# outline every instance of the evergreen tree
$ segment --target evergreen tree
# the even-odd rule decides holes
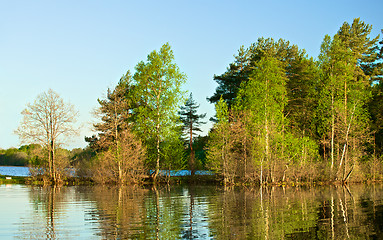
[[[359,66],[358,71],[364,74],[359,73],[362,78],[364,75],[369,77],[370,83],[380,79],[383,73],[381,66],[381,61],[379,61],[379,45],[378,47],[379,35],[372,39],[371,40],[369,36],[372,30],[372,26],[361,21],[360,18],[355,18],[352,24],[345,22],[341,27],[337,33],[337,35],[344,46],[352,51],[353,58],[357,60],[356,64]]]
[[[135,175],[142,174],[143,168],[143,162],[145,153],[145,149],[142,145],[141,141],[131,132],[132,124],[131,120],[132,116],[133,108],[136,104],[132,83],[132,79],[129,70],[120,80],[114,90],[108,89],[106,99],[97,99],[100,106],[96,111],[97,117],[102,121],[93,125],[99,136],[95,136],[86,139],[96,151],[98,150],[98,161],[94,169],[95,180],[102,182],[116,182],[122,184],[128,182],[135,182]]]
[[[97,100],[100,106],[95,110],[95,116],[102,121],[93,125],[94,129],[98,132],[98,135],[86,139],[90,144],[94,150],[107,150],[112,145],[118,142],[119,133],[128,128],[128,125],[131,124],[132,111],[136,104],[136,99],[133,91],[134,87],[132,84],[132,77],[129,71],[121,77],[116,87],[113,89],[108,88],[106,98]]]
[[[383,84],[382,80],[383,76],[383,39],[379,42],[378,49],[378,54],[376,63],[377,75],[373,77],[372,92],[372,97],[369,103],[369,111],[371,116],[372,124],[371,129],[373,133],[374,137],[374,143],[372,147],[372,152],[374,153],[374,157],[382,155],[383,151],[383,115],[382,111],[383,107]],[[382,32],[383,35],[383,29]]]
[[[383,111],[382,113],[383,105],[383,84],[381,83],[373,85],[372,90],[372,97],[369,103],[369,112],[371,116],[371,129],[374,137],[374,141],[372,147],[371,145],[370,153],[372,153],[374,157],[381,156],[383,153]]]
[[[221,98],[225,100],[229,107],[234,103],[237,94],[242,82],[246,82],[248,79],[248,75],[251,70],[251,66],[250,61],[251,53],[250,49],[245,49],[244,46],[241,46],[235,59],[234,63],[230,64],[226,72],[221,75],[215,75],[214,80],[218,83],[218,87],[216,88],[216,92],[209,98],[207,98],[210,103],[217,103]]]
[[[206,123],[200,120],[206,117],[206,113],[202,114],[197,114],[197,110],[199,106],[194,100],[192,97],[192,93],[190,93],[190,95],[186,102],[184,106],[181,106],[181,110],[179,112],[180,118],[183,123],[183,132],[187,134],[189,145],[190,151],[190,155],[189,166],[191,171],[191,175],[194,175],[195,171],[195,153],[193,147],[193,136],[196,135],[196,132],[201,132],[200,125]]]

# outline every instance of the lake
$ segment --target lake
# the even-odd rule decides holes
[[[0,175],[15,176],[19,176],[24,177],[29,176],[30,172],[28,167],[12,166],[0,166]]]
[[[98,186],[42,187],[13,184],[15,185],[0,185],[0,239],[383,239],[383,185],[352,185],[347,188],[339,186],[326,186],[307,189],[296,187],[273,187],[260,189],[230,188],[197,185],[183,186],[161,186],[146,188],[134,187]]]
[[[30,172],[28,167],[14,166],[0,166],[0,175],[14,176],[18,176],[25,177],[30,175]],[[164,170],[160,170],[159,174],[163,176],[169,175],[172,176],[187,176],[191,175],[190,170],[172,170],[168,171]],[[209,171],[203,170],[199,170],[195,172],[195,175],[212,175],[213,173]],[[151,170],[150,172],[151,174],[155,171]]]

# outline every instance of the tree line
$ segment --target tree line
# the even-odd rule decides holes
[[[215,103],[218,121],[210,135],[207,160],[212,168],[221,173],[225,182],[248,181],[270,182],[297,181],[336,181],[345,182],[353,175],[354,180],[375,179],[381,172],[382,133],[381,124],[382,62],[382,39],[379,43],[379,36],[370,39],[371,26],[357,18],[350,24],[345,22],[334,36],[325,36],[318,59],[309,58],[304,51],[282,39],[277,41],[262,38],[247,48],[241,47],[234,61],[225,73],[214,77],[219,86],[213,96],[208,99],[211,103]]]
[[[188,98],[181,87],[186,80],[186,75],[180,71],[174,60],[174,56],[169,44],[164,44],[159,51],[150,52],[146,60],[138,63],[133,74],[128,70],[115,87],[107,90],[106,98],[98,99],[99,105],[95,113],[99,121],[94,124],[95,135],[87,137],[88,147],[78,154],[72,164],[76,166],[77,173],[103,183],[137,183],[149,174],[155,180],[160,174],[160,170],[189,169],[192,175],[199,169],[213,170],[225,184],[248,183],[273,183],[289,181],[334,181],[347,182],[350,178],[354,180],[379,179],[383,177],[381,165],[383,146],[382,110],[383,42],[378,36],[370,38],[371,26],[357,18],[350,24],[345,22],[334,36],[325,36],[317,59],[308,56],[305,51],[283,39],[260,38],[248,47],[241,46],[234,60],[223,74],[213,76],[218,85],[215,93],[207,100],[215,105],[216,113],[213,127],[205,137],[197,136],[206,114],[198,114],[198,105],[190,94]],[[57,182],[62,174],[57,169],[64,169],[55,150],[60,146],[58,139],[68,136],[75,132],[73,127],[77,114],[71,105],[64,102],[50,90],[40,96],[22,112],[24,119],[16,132],[22,140],[40,144],[46,151],[46,173],[50,181]]]

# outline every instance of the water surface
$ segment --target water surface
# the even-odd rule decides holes
[[[28,167],[12,166],[0,166],[0,175],[15,176],[17,176],[26,177],[30,175],[29,169]]]
[[[259,189],[227,188],[216,186],[165,186],[153,188],[96,186],[50,187],[35,187],[34,186],[16,185],[0,185],[0,239],[381,239],[383,235],[383,185],[353,185],[348,188],[330,186],[307,189],[299,188],[284,188],[280,187]]]

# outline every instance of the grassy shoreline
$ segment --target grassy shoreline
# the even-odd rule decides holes
[[[28,177],[12,176],[4,175],[0,175],[0,184],[26,184],[27,180]]]

